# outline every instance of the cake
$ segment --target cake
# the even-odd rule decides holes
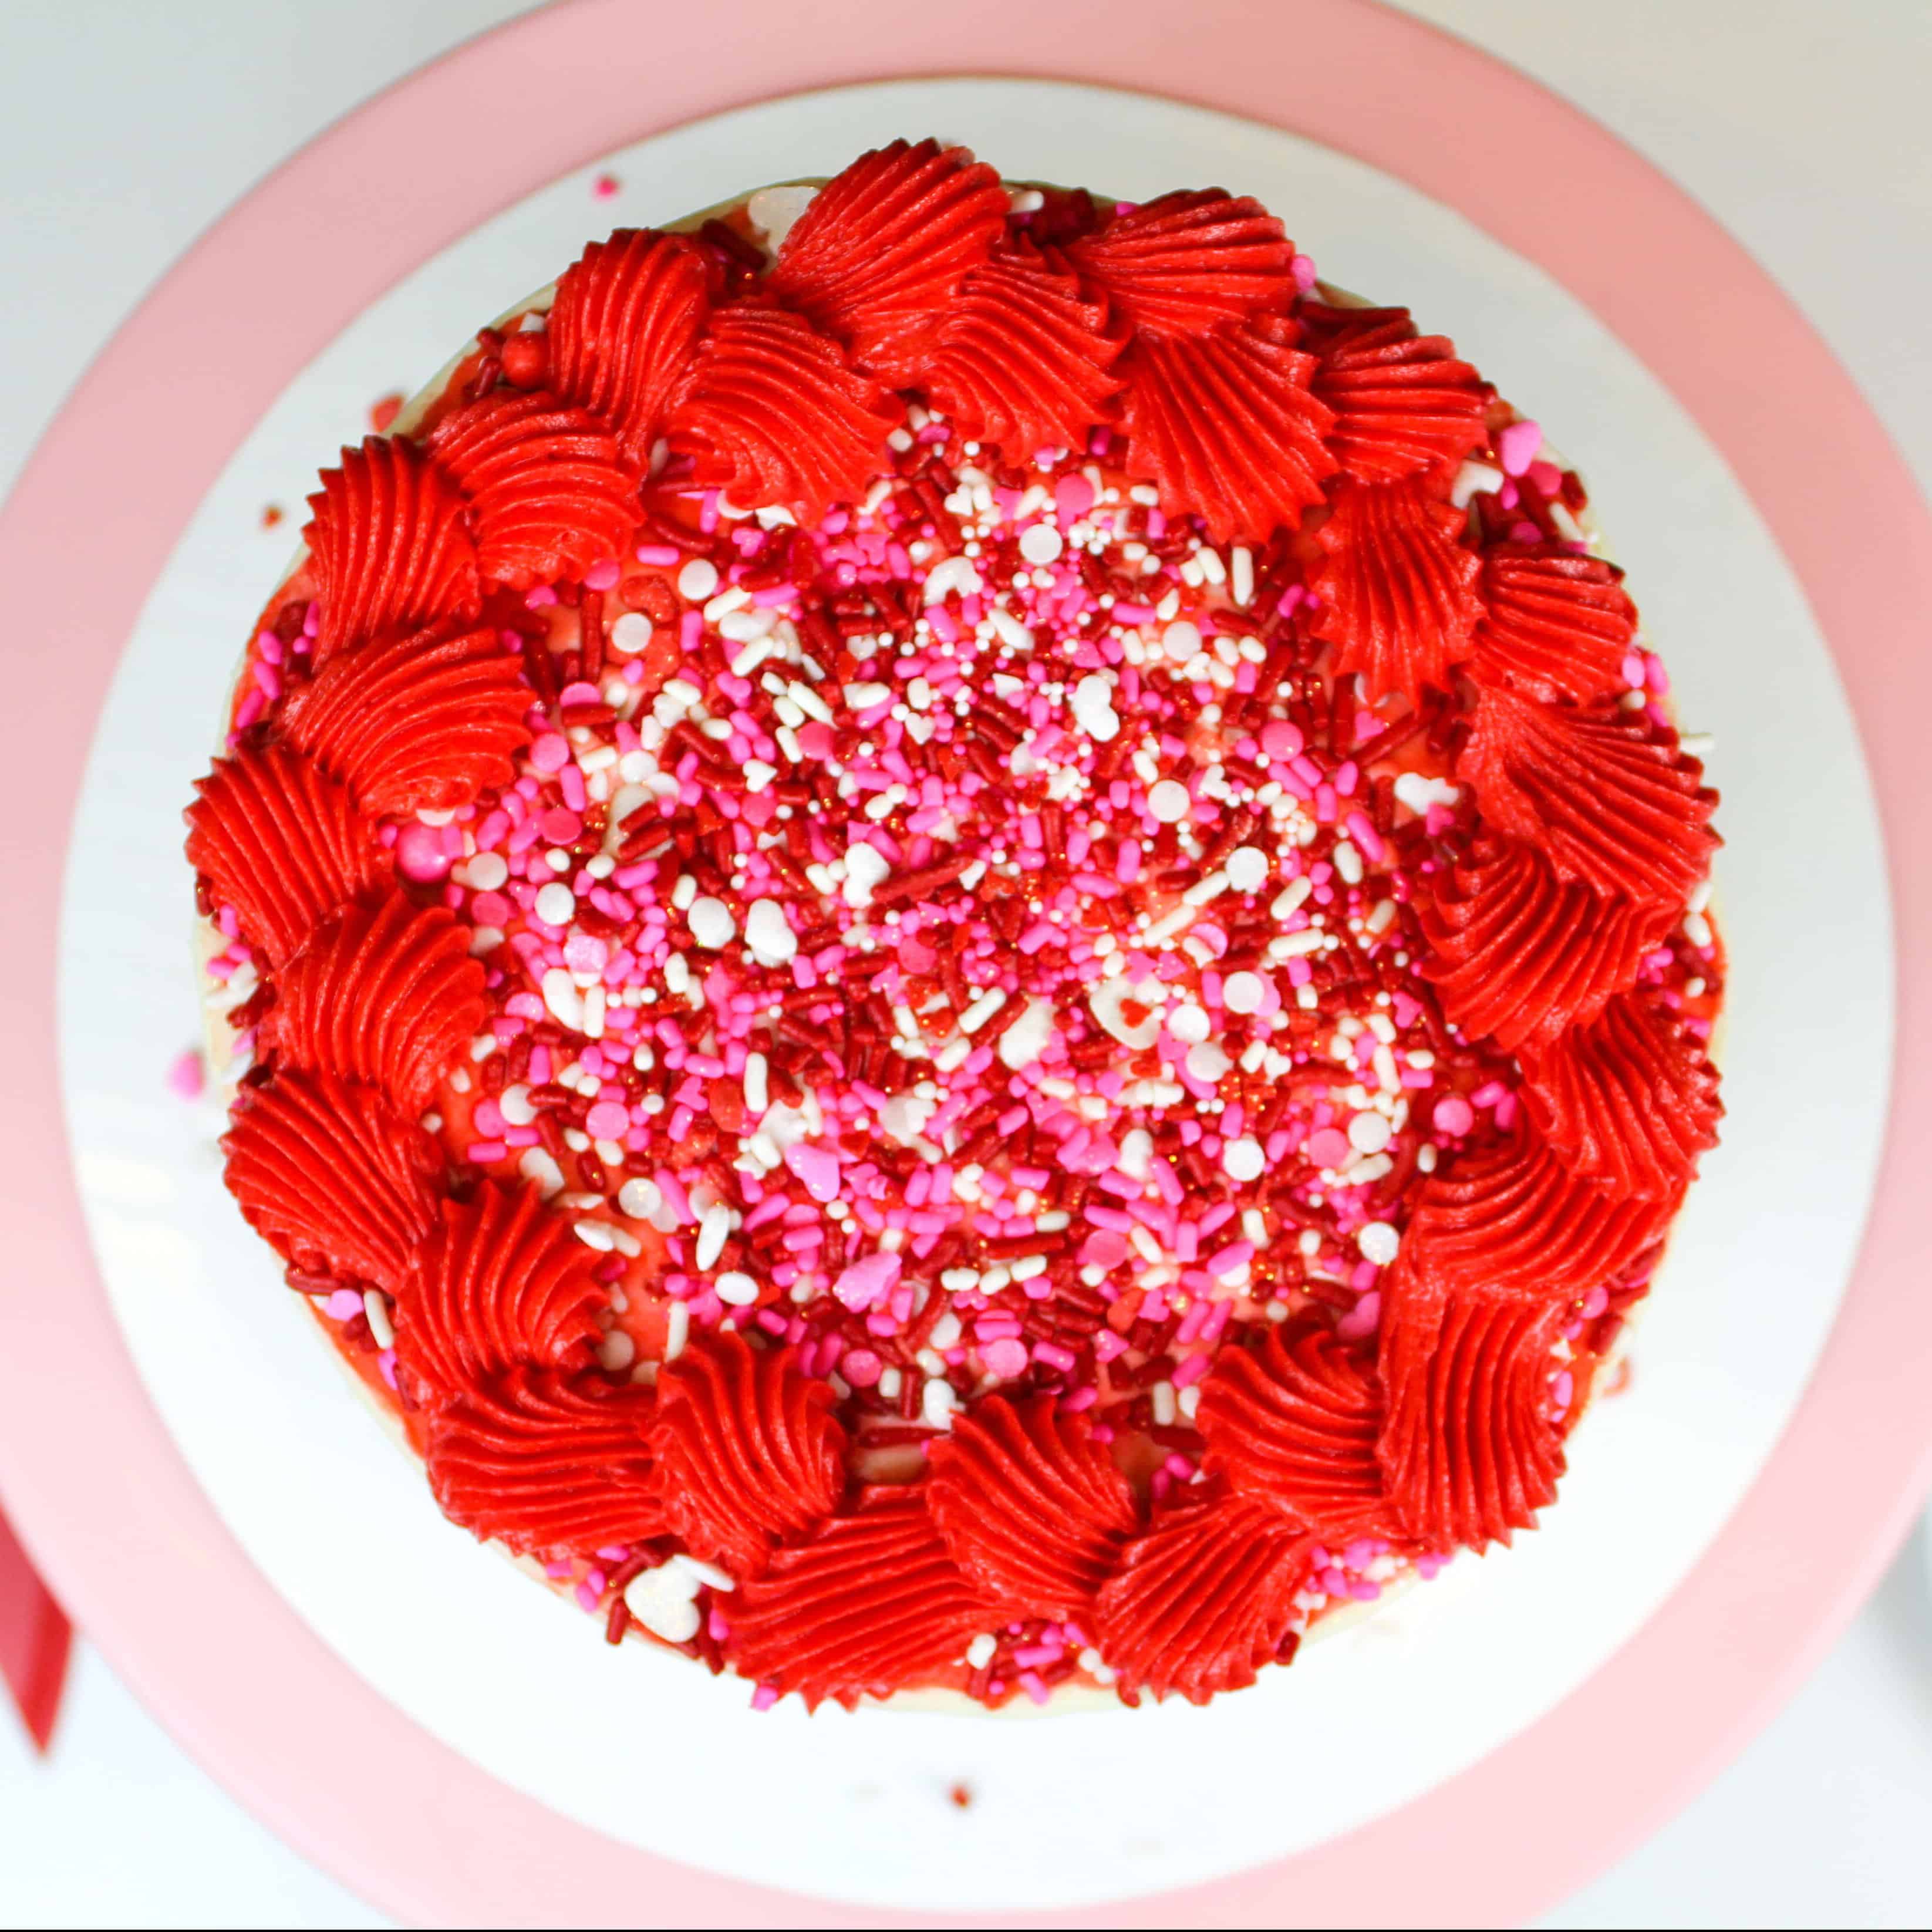
[[[1324,283],[1258,202],[1212,188],[1132,205],[1026,184],[929,140],[870,152],[832,180],[767,188],[665,231],[619,230],[488,328],[395,421],[323,472],[299,556],[250,639],[218,754],[187,814],[216,1048],[233,1087],[226,1180],[329,1342],[420,1459],[444,1516],[514,1554],[607,1625],[746,1679],[754,1700],[1210,1699],[1452,1555],[1507,1543],[1555,1499],[1568,1434],[1604,1380],[1721,1113],[1710,1050],[1724,966],[1707,906],[1714,804],[1576,473],[1444,338]]]

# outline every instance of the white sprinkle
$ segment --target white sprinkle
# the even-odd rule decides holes
[[[394,1346],[394,1332],[387,1296],[377,1288],[365,1288],[363,1296],[364,1312],[372,1335],[380,1349],[387,1349]]]
[[[707,895],[694,899],[688,911],[687,920],[694,941],[700,946],[716,950],[728,944],[734,935],[736,928],[729,909],[722,901]]]
[[[731,1210],[723,1203],[716,1203],[706,1210],[701,1216],[694,1255],[696,1265],[700,1271],[710,1270],[718,1260],[731,1230]]]
[[[621,1329],[614,1329],[606,1334],[596,1350],[601,1365],[608,1372],[619,1374],[631,1368],[637,1354],[634,1340],[629,1334]]]
[[[1084,734],[1098,742],[1109,742],[1118,734],[1120,723],[1112,704],[1114,687],[1111,681],[1102,674],[1093,674],[1081,679],[1075,686],[1070,704],[1075,721]]]
[[[1400,1235],[1391,1224],[1377,1220],[1367,1223],[1358,1232],[1357,1244],[1364,1258],[1378,1266],[1385,1266],[1394,1260],[1400,1246]]]
[[[1237,545],[1231,550],[1231,594],[1236,607],[1245,608],[1252,600],[1254,584],[1252,554],[1246,547]]]
[[[796,956],[798,941],[786,920],[782,907],[769,897],[754,900],[746,914],[745,932],[746,941],[759,963],[769,967],[784,964]]]
[[[539,1146],[524,1149],[519,1159],[518,1168],[521,1177],[536,1187],[544,1198],[548,1198],[562,1190],[565,1178],[560,1166],[547,1150]]]
[[[1338,840],[1334,847],[1331,856],[1336,870],[1346,883],[1352,885],[1360,883],[1364,875],[1364,866],[1360,854],[1352,843],[1346,840]]]
[[[1700,912],[1686,912],[1682,922],[1682,929],[1686,938],[1694,946],[1702,949],[1712,944],[1714,935],[1708,919]]]
[[[957,1395],[944,1378],[933,1376],[926,1381],[922,1394],[922,1418],[928,1426],[942,1430],[950,1430],[953,1416],[959,1406]]]
[[[1297,932],[1283,935],[1271,943],[1272,950],[1279,956],[1286,958],[1304,956],[1320,950],[1324,944],[1325,935],[1318,928],[1310,928]]]
[[[1445,780],[1428,777],[1412,770],[1397,776],[1393,790],[1397,800],[1418,816],[1424,814],[1432,803],[1454,806],[1460,795],[1457,787]]]
[[[742,1076],[746,1108],[754,1116],[762,1116],[769,1106],[767,1058],[762,1052],[753,1052],[748,1053]]]
[[[683,565],[676,579],[676,586],[681,596],[688,602],[700,604],[710,599],[717,590],[720,578],[716,567],[707,558],[694,557]]]
[[[830,723],[834,722],[834,714],[824,700],[810,686],[800,680],[794,680],[787,686],[787,694],[809,716],[821,722]]]
[[[1184,618],[1168,624],[1163,632],[1162,646],[1167,657],[1174,664],[1186,664],[1201,650],[1203,637],[1198,626]]]
[[[1229,881],[1226,871],[1216,871],[1202,878],[1187,889],[1183,896],[1184,903],[1191,906],[1203,906],[1210,902],[1228,888]]]
[[[584,1022],[584,1002],[568,969],[554,967],[544,971],[541,987],[545,1005],[554,1017],[571,1030],[581,1032]]]
[[[632,1219],[649,1220],[663,1204],[663,1196],[655,1183],[644,1177],[636,1176],[628,1178],[620,1189],[617,1198],[620,1210]]]
[[[1186,818],[1191,808],[1191,800],[1186,788],[1175,780],[1169,778],[1158,781],[1150,788],[1148,800],[1149,811],[1158,822],[1175,824]]]
[[[1260,1012],[1267,999],[1267,982],[1259,976],[1250,971],[1240,970],[1228,975],[1223,984],[1222,1001],[1228,1011],[1240,1015],[1251,1015]]]
[[[1210,1038],[1213,1025],[1204,1009],[1191,1001],[1181,1005],[1168,1015],[1166,1024],[1174,1038],[1191,1045],[1202,1043]]]
[[[519,1083],[507,1086],[498,1096],[497,1105],[506,1124],[518,1126],[532,1124],[537,1112],[530,1100],[528,1085]]]
[[[1142,1128],[1132,1128],[1121,1137],[1117,1161],[1120,1170],[1132,1179],[1144,1180],[1149,1171],[1154,1149],[1152,1136]]]
[[[507,881],[508,870],[507,862],[501,854],[492,851],[478,853],[467,861],[463,868],[465,882],[472,889],[480,892],[495,892]]]
[[[616,1245],[614,1233],[609,1226],[601,1222],[580,1220],[573,1223],[573,1232],[586,1246],[599,1252],[608,1252],[614,1251]]]
[[[574,896],[567,886],[554,880],[542,886],[536,894],[535,908],[538,920],[557,928],[568,926],[574,914],[576,903]]]
[[[1261,1143],[1251,1137],[1244,1136],[1228,1142],[1222,1149],[1222,1163],[1227,1173],[1237,1181],[1250,1181],[1258,1178],[1265,1167],[1265,1154]]]
[[[1185,1061],[1186,1070],[1193,1078],[1210,1084],[1216,1082],[1230,1070],[1233,1063],[1222,1047],[1212,1040],[1190,1047]]]
[[[1154,1384],[1150,1391],[1154,1420],[1157,1426],[1172,1426],[1177,1416],[1176,1391],[1171,1381],[1162,1380]]]
[[[666,1336],[663,1360],[668,1362],[675,1359],[683,1350],[688,1337],[690,1311],[688,1302],[672,1301],[666,1312]]]
[[[1688,755],[1700,759],[1707,758],[1714,748],[1714,736],[1710,733],[1686,732],[1681,734],[1679,740],[1680,748]]]
[[[748,1306],[757,1303],[760,1292],[758,1283],[752,1276],[736,1270],[723,1273],[717,1277],[714,1285],[720,1299],[731,1306]]]
[[[1502,471],[1490,465],[1472,460],[1462,464],[1452,484],[1451,500],[1456,508],[1466,508],[1475,494],[1492,494],[1500,490],[1506,478]]]
[[[874,888],[890,875],[891,865],[883,853],[868,842],[854,843],[847,851],[843,896],[847,904],[856,908],[870,904]]]
[[[962,598],[979,593],[985,587],[972,559],[956,554],[944,560],[928,574],[922,593],[922,603],[928,606],[943,602],[948,595],[956,593]]]
[[[982,1633],[974,1636],[965,1652],[964,1660],[970,1668],[976,1670],[982,1668],[991,1661],[998,1648],[998,1640],[993,1634]]]
[[[1394,1133],[1390,1123],[1382,1114],[1366,1111],[1356,1114],[1351,1120],[1346,1132],[1352,1146],[1364,1155],[1380,1153],[1388,1144]]]
[[[1054,1007],[1049,1000],[1036,996],[1030,999],[1001,1034],[997,1051],[1000,1061],[1010,1070],[1018,1070],[1040,1060],[1054,1032]]]
[[[1095,1018],[1110,1036],[1136,1052],[1151,1046],[1159,1034],[1160,1022],[1156,1015],[1150,1010],[1138,1021],[1128,1022],[1122,1011],[1125,1002],[1132,998],[1148,1008],[1160,989],[1157,982],[1148,982],[1131,987],[1120,977],[1108,977],[1094,982],[1087,991],[1088,1002]]]
[[[644,650],[651,641],[654,627],[650,618],[641,612],[628,611],[619,616],[607,629],[607,640],[613,649],[621,655],[634,655]]]
[[[1052,524],[1042,522],[1031,525],[1021,534],[1018,546],[1021,556],[1030,563],[1038,566],[1050,565],[1061,556],[1064,546],[1060,533]]]
[[[1228,856],[1223,866],[1230,885],[1235,891],[1246,893],[1259,890],[1267,881],[1271,869],[1267,855],[1260,848],[1244,844],[1234,849]]]
[[[776,186],[760,189],[749,197],[746,205],[746,218],[764,236],[767,251],[775,253],[782,244],[790,230],[819,192],[814,188],[803,184]]]
[[[1005,1005],[1007,996],[1003,990],[996,988],[989,990],[972,1001],[960,1016],[958,1023],[962,1033],[970,1035],[974,1033]]]
[[[644,1628],[668,1643],[686,1643],[697,1635],[703,1620],[695,1600],[700,1579],[675,1557],[670,1561],[640,1574],[626,1586],[623,1600],[630,1614]]]
[[[888,686],[875,682],[858,682],[848,683],[844,687],[844,698],[848,706],[855,711],[862,711],[888,701],[892,694]]]

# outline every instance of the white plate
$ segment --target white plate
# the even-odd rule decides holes
[[[597,200],[586,172],[488,222],[372,308],[293,384],[229,466],[155,590],[106,707],[72,848],[62,938],[62,1046],[73,1146],[104,1274],[156,1405],[229,1526],[299,1613],[371,1683],[438,1737],[562,1813],[650,1850],[768,1884],[887,1905],[1051,1908],[1206,1880],[1310,1846],[1449,1778],[1552,1706],[1606,1658],[1688,1572],[1761,1466],[1814,1363],[1850,1266],[1878,1149],[1890,1048],[1890,938],[1875,814],[1836,676],[1798,592],[1748,502],[1684,413],[1586,310],[1454,213],[1367,168],[1279,131],[1139,96],[1054,84],[962,80],[884,84],[776,102],[700,123],[611,158],[620,192]],[[1252,1690],[1214,1705],[1006,1722],[892,1713],[751,1713],[746,1687],[633,1647],[610,1654],[598,1628],[440,1520],[422,1479],[362,1409],[220,1187],[214,1119],[166,1094],[163,1070],[196,1036],[180,820],[248,624],[283,566],[316,466],[359,434],[371,398],[417,386],[478,323],[545,281],[608,226],[667,219],[770,178],[835,171],[859,150],[901,131],[964,140],[1010,176],[1094,184],[1126,196],[1212,182],[1262,196],[1326,274],[1444,331],[1579,463],[1676,683],[1687,726],[1714,730],[1731,980],[1726,1138],[1682,1220],[1664,1292],[1645,1318],[1634,1388],[1591,1417],[1550,1526],[1512,1551],[1469,1561]],[[277,531],[260,527],[269,501],[291,513]]]

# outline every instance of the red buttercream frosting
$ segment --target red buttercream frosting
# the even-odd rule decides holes
[[[1582,710],[1541,704],[1498,686],[1484,689],[1458,772],[1474,787],[1485,819],[1504,833],[1539,846],[1563,878],[1579,879],[1600,892],[1680,906],[1706,872],[1718,838],[1707,829],[1716,795],[1701,787],[1702,766],[1678,747],[1675,734],[1609,704]]]
[[[1336,417],[1329,444],[1346,472],[1366,482],[1384,482],[1454,465],[1487,440],[1484,386],[1476,369],[1457,357],[1448,338],[1418,335],[1406,309],[1349,310],[1305,303],[1299,311],[1321,358],[1312,389]]]
[[[1137,459],[1159,486],[1162,508],[1170,514],[1197,514],[1216,540],[1264,536],[1322,500],[1322,482],[1338,466],[1323,438],[1333,418],[1308,387],[1315,360],[1294,347],[1298,327],[1286,317],[1265,315],[1251,322],[1227,324],[1202,334],[1140,337],[1123,368],[1130,380],[1120,418]]]
[[[517,658],[507,654],[495,632],[466,629],[454,636],[394,635],[333,655],[310,682],[292,692],[280,716],[286,738],[346,784],[365,811],[378,817],[454,808],[515,778],[514,754],[529,742],[529,693]]]
[[[699,1612],[686,1652],[814,1705],[943,1684],[993,1705],[1075,1678],[1202,1702],[1292,1654],[1312,1619],[1457,1549],[1506,1540],[1554,1497],[1564,1440],[1720,1115],[1706,1048],[1724,961],[1700,907],[1714,800],[1652,694],[1664,687],[1618,574],[1573,538],[1583,496],[1472,368],[1408,315],[1329,301],[1271,215],[1216,189],[1114,206],[1075,190],[1008,191],[964,150],[896,141],[820,190],[771,261],[741,209],[685,236],[620,231],[467,357],[408,436],[370,440],[324,476],[302,565],[258,630],[226,748],[188,811],[188,848],[246,1072],[225,1145],[230,1189],[418,1445],[451,1520],[544,1563],[622,1637],[630,1580],[667,1564]]]
[[[548,379],[556,394],[610,426],[623,452],[635,464],[644,464],[690,377],[693,358],[709,313],[712,272],[698,244],[684,236],[628,230],[590,246],[560,279],[547,319]]]
[[[400,1113],[415,1118],[428,1106],[442,1081],[466,1054],[488,1013],[483,967],[470,953],[467,930],[443,908],[417,908],[398,893],[375,904],[352,907],[320,928],[288,961],[275,982],[275,999],[259,1026],[258,1044],[263,1059],[335,1072],[380,1088]]]
[[[244,744],[196,784],[197,799],[188,809],[187,856],[216,903],[232,908],[242,934],[277,964],[287,958],[322,920],[352,899],[380,894],[390,884],[391,866],[376,840],[374,822],[362,811],[350,789],[293,746]]]
[[[1699,1156],[1716,1144],[1722,1108],[1716,1072],[1702,1045],[1666,1007],[1629,993],[1611,999],[1594,1022],[1568,1029],[1546,1045],[1524,1051],[1524,1096],[1530,1118],[1552,1151],[1575,1172],[1622,1193],[1654,1198],[1674,1197],[1693,1178]]]
[[[314,653],[318,664],[346,645],[477,614],[481,599],[476,554],[462,498],[451,478],[409,445],[392,438],[370,436],[359,448],[344,448],[339,468],[321,472],[322,490],[308,499],[313,515],[303,534],[313,560],[323,615]]]
[[[434,1412],[427,1422],[425,1456],[432,1491],[449,1520],[482,1538],[500,1541],[519,1554],[584,1552],[650,1539],[664,1528],[646,1440],[656,1406],[650,1390],[520,1366],[496,1378],[472,1384],[465,1396]]]
[[[1616,572],[1600,560],[1576,555],[1552,544],[1510,544],[1492,549],[1482,560],[1481,619],[1476,639],[1474,674],[1484,684],[1505,684],[1534,698],[1589,704],[1622,688],[1636,630],[1636,611]]]
[[[1535,1513],[1553,1501],[1565,1461],[1555,1411],[1553,1351],[1567,1313],[1561,1302],[1454,1292],[1410,1276],[1388,1302],[1380,1334],[1380,1372],[1388,1395],[1388,1422],[1378,1447],[1390,1502],[1402,1530],[1419,1542],[1436,1547],[1480,1549],[1532,1526]]]
[[[1465,1154],[1450,1169],[1430,1177],[1420,1190],[1403,1244],[1410,1270],[1450,1290],[1467,1288],[1495,1297],[1559,1301],[1617,1276],[1660,1239],[1675,1202],[1615,1192],[1571,1170],[1533,1127],[1521,1126],[1487,1149]]]
[[[411,1394],[422,1407],[437,1409],[523,1365],[566,1372],[586,1370],[600,1332],[595,1314],[605,1299],[594,1275],[592,1254],[529,1186],[512,1190],[486,1181],[467,1202],[444,1201],[437,1226],[418,1252],[398,1294],[398,1361]]]
[[[1492,839],[1476,842],[1468,862],[1438,874],[1435,896],[1418,904],[1418,922],[1432,952],[1421,970],[1434,983],[1446,1014],[1468,1035],[1491,1036],[1507,1052],[1595,1018],[1612,994],[1634,983],[1641,963],[1674,923],[1676,909],[1598,894],[1580,880],[1563,881],[1546,857],[1533,845]]]
[[[831,1519],[805,1544],[776,1552],[765,1576],[734,1592],[730,1613],[734,1655],[741,1672],[784,1693],[797,1690],[809,1707],[827,1699],[851,1707],[863,1696],[880,1696],[944,1669],[998,1612],[952,1559],[930,1516],[922,1491],[884,1491],[854,1514]]]
[[[1469,656],[1469,640],[1484,609],[1473,587],[1483,566],[1479,557],[1456,541],[1467,518],[1418,478],[1382,483],[1342,480],[1333,491],[1331,514],[1316,534],[1324,557],[1309,579],[1322,601],[1313,623],[1318,634],[1335,645],[1336,670],[1361,676],[1364,701],[1372,704],[1394,693],[1418,705],[1425,687],[1448,688],[1450,666]]]
[[[928,1495],[930,1512],[953,1559],[990,1599],[1011,1604],[1019,1613],[1075,1620],[1090,1614],[1096,1593],[1117,1566],[1123,1546],[1140,1526],[1133,1491],[1082,1418],[1060,1412],[1051,1397],[1039,1396],[1020,1404],[993,1397],[975,1407],[932,1450]]]
[[[674,452],[690,458],[698,479],[724,490],[735,503],[794,502],[807,515],[820,514],[832,502],[856,496],[878,469],[896,416],[884,391],[853,367],[836,342],[795,314],[760,304],[745,304],[718,311],[700,347],[685,398],[670,418],[667,435]]]
[[[779,1544],[803,1540],[833,1512],[845,1488],[845,1432],[832,1414],[836,1402],[830,1384],[802,1372],[795,1350],[754,1350],[740,1334],[725,1334],[700,1340],[665,1368],[658,1379],[658,1409],[652,1441],[667,1520],[701,1560],[722,1564],[736,1577],[761,1574]]]
[[[920,352],[917,381],[933,406],[954,422],[964,435],[1019,450],[1081,445],[1091,424],[1106,418],[1123,386],[1114,368],[1124,344],[1124,332],[1110,327],[1105,298],[1088,293],[1066,266],[1030,246],[1003,246],[968,274],[957,296],[947,302]]]
[[[1198,1705],[1222,1691],[1243,1688],[1289,1642],[1294,1594],[1305,1577],[1316,1538],[1286,1513],[1252,1498],[1211,1492],[1176,1508],[1129,1545],[1118,1570],[1100,1592],[1095,1618],[1100,1645],[1128,1691],[1144,1688],[1160,1697],[1177,1695]]]
[[[307,1274],[395,1290],[434,1222],[442,1160],[428,1134],[394,1109],[376,1090],[321,1070],[289,1069],[244,1094],[224,1141],[226,1184],[249,1222],[291,1266]]]
[[[1196,1420],[1205,1445],[1203,1469],[1222,1477],[1234,1492],[1278,1506],[1310,1528],[1332,1539],[1383,1533],[1388,1523],[1377,1447],[1384,1418],[1383,1396],[1372,1358],[1340,1341],[1330,1330],[1317,1328],[1286,1344],[1278,1331],[1266,1336],[1259,1350],[1229,1349],[1221,1353],[1204,1384]]]
[[[639,476],[635,465],[620,454],[617,436],[602,418],[546,393],[499,390],[466,404],[440,419],[429,437],[430,452],[468,496],[478,568],[484,578],[521,591],[562,578],[580,578],[598,560],[616,559],[638,520]]]
[[[1008,199],[996,173],[961,148],[945,148],[928,139],[914,146],[902,140],[863,156],[818,194],[790,230],[772,273],[770,286],[779,300],[824,332],[848,343],[860,364],[886,382],[911,381],[921,362],[915,345],[936,316],[943,315],[970,274],[983,265],[1006,225]]]
[[[1286,308],[1296,291],[1292,272],[1295,252],[1278,220],[1251,198],[1230,196],[1218,189],[1166,194],[1069,243],[1069,258],[1098,284],[1133,326],[1147,334],[1167,337],[1204,334],[1220,325]]]

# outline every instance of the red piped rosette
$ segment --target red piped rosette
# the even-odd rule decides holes
[[[1324,1601],[1376,1592],[1364,1569],[1507,1540],[1552,1498],[1572,1425],[1618,1315],[1640,1292],[1721,1111],[1705,1040],[1656,969],[1710,862],[1713,798],[1658,707],[1621,575],[1574,541],[1574,478],[1481,463],[1508,415],[1477,372],[1407,314],[1320,300],[1280,223],[1254,202],[1208,189],[1122,207],[1054,190],[1014,202],[992,170],[932,140],[871,152],[818,193],[770,264],[740,224],[714,220],[694,236],[625,230],[590,247],[508,339],[489,330],[416,434],[370,439],[324,475],[293,596],[266,622],[256,702],[187,814],[202,908],[261,980],[233,1015],[253,1052],[224,1148],[242,1212],[320,1301],[395,1393],[449,1519],[550,1567],[625,1634],[626,1581],[674,1558],[710,1592],[689,1651],[779,1694],[847,1704],[941,1684],[994,1702],[1040,1668],[1202,1702],[1288,1658]],[[1160,1326],[1094,1285],[1129,1246],[1098,1194],[1081,1276],[1008,1321],[1028,1384],[920,1419],[910,1356],[892,1429],[860,1435],[788,1303],[748,1273],[772,1252],[735,1225],[709,1259],[736,1284],[722,1320],[663,1329],[663,1359],[634,1369],[619,1291],[640,1237],[584,1211],[565,1179],[631,1160],[596,1116],[633,1093],[616,1056],[569,1088],[498,1052],[494,948],[448,908],[480,901],[544,921],[525,872],[475,881],[463,829],[493,814],[561,857],[584,948],[528,1006],[588,1018],[618,923],[605,884],[644,856],[694,868],[724,821],[669,829],[647,791],[533,809],[524,770],[608,718],[608,595],[676,635],[666,559],[728,554],[714,524],[840,520],[888,478],[924,540],[950,532],[949,488],[916,467],[932,434],[916,402],[952,425],[1001,490],[1041,452],[1100,459],[1132,480],[1146,548],[1165,554],[1194,531],[1245,550],[1212,645],[1251,677],[1226,704],[1231,736],[1298,678],[1295,739],[1361,761],[1316,814],[1396,848],[1414,887],[1387,904],[1445,1072],[1434,1161],[1397,1168],[1360,1234],[1373,1293],[1311,1296],[1279,1328],[1242,1318],[1185,1399],[1120,1384],[1143,1424],[1100,1423],[1046,1372]],[[818,610],[728,598],[755,650],[782,608],[836,695],[855,633],[956,634],[980,616],[844,595]],[[715,1190],[746,1116],[743,1086],[703,1056],[676,1094],[677,1132]],[[680,774],[756,766],[737,720],[673,725]],[[955,761],[996,782],[1026,721],[988,705]],[[838,1022],[870,1106],[891,1104],[878,1012]],[[1298,984],[1368,989],[1386,976],[1359,932]],[[1208,922],[1199,956],[1232,982],[1271,937]],[[1394,811],[1386,746],[1426,747],[1432,801]],[[1233,868],[1252,809],[1201,831],[1202,862]],[[961,964],[926,947],[900,962],[964,1006]],[[738,811],[756,829],[811,798],[752,785]],[[1228,1250],[1183,1276],[1191,1293],[1274,1257]],[[1136,585],[1083,566],[1082,590],[1101,609],[1136,602]],[[823,696],[780,680],[793,730],[817,731]],[[989,1160],[1012,1130],[996,1102],[964,1142]],[[790,878],[832,852],[767,832]],[[679,660],[657,638],[638,663],[654,693]],[[686,1200],[669,1240],[680,1258],[706,1202]],[[1267,1135],[1282,1110],[1251,1088],[1244,1104]],[[698,536],[667,506],[705,494]],[[781,1029],[825,1024],[788,995]],[[1001,908],[1001,940],[1024,944],[1018,902]],[[1095,485],[1067,466],[1060,485],[1090,506]]]
[[[832,1514],[845,1489],[845,1433],[832,1414],[835,1398],[828,1383],[803,1373],[792,1350],[757,1350],[740,1334],[722,1334],[696,1342],[660,1373],[654,1448],[667,1520],[697,1556],[743,1578],[762,1574],[781,1543],[802,1541]]]

